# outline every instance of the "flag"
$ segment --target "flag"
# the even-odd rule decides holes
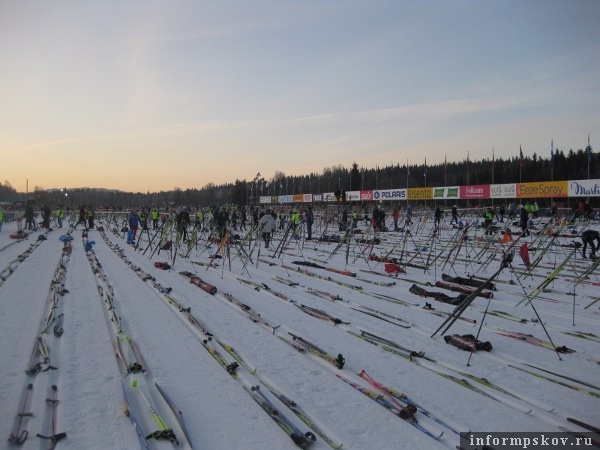
[[[588,163],[591,163],[592,157],[592,149],[590,143],[590,136],[588,133],[588,144],[586,148],[587,155],[588,161]]]
[[[520,147],[520,151],[519,156],[520,160],[520,164],[523,165],[524,161],[524,157],[523,152],[521,146]]]
[[[426,159],[425,157],[424,170],[424,177],[427,177],[427,164]]]
[[[471,169],[470,165],[469,152],[468,152],[466,164],[466,168],[467,174],[470,173],[470,169]]]

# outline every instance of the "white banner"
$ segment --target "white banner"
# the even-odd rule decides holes
[[[569,197],[596,197],[600,196],[600,179],[595,179],[593,180],[577,180],[569,181],[568,189],[568,193]]]

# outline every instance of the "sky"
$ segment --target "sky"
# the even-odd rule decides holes
[[[551,146],[563,150],[586,148],[589,134],[593,149],[600,132],[600,2],[594,0],[560,1],[549,0],[484,2],[471,0],[381,1],[332,0],[327,2],[278,0],[250,1],[73,1],[1,0],[0,5],[0,183],[8,182],[18,190],[93,187],[140,192],[195,188],[253,178],[259,173],[268,180],[278,171],[290,176],[324,172],[324,168],[335,166],[372,168],[392,164],[431,164],[472,159],[516,157],[521,146],[525,156],[549,157]]]

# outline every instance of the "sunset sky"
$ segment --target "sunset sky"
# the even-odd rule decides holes
[[[33,187],[54,188],[99,187],[139,192],[194,188],[252,178],[259,172],[268,180],[277,170],[287,175],[322,173],[324,167],[356,164],[368,168],[393,164],[433,164],[470,158],[508,158],[517,156],[521,145],[525,155],[550,156],[550,145],[563,150],[586,148],[589,133],[593,150],[600,137],[600,0],[411,1],[299,0],[222,1],[2,0],[0,4],[0,183],[10,182],[20,193]]]

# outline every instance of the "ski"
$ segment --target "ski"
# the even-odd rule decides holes
[[[405,328],[409,328],[413,325],[411,323],[403,319],[369,307],[363,305],[359,305],[359,307],[367,311],[351,307],[354,310],[380,319],[398,326]]]
[[[28,436],[28,431],[23,429],[28,418],[32,417],[34,415],[29,410],[33,388],[33,384],[29,383],[25,388],[20,409],[16,417],[14,428],[8,440],[13,444],[20,445],[24,443]]]
[[[360,329],[360,334],[348,329],[347,332],[389,352],[396,354],[411,361],[415,358],[422,358],[434,363],[436,362],[435,360],[426,356],[424,352],[418,352],[403,346],[394,341],[388,339]]]
[[[447,428],[456,434],[460,435],[460,432],[427,410],[410,398],[404,393],[402,393],[390,387],[384,385],[375,380],[371,375],[367,374],[365,370],[363,370],[357,375],[365,380],[371,385],[385,394],[407,405],[411,404],[416,407],[418,412],[424,415],[437,423]]]
[[[282,325],[273,326],[268,323],[260,314],[252,310],[250,306],[240,301],[230,294],[224,292],[223,296],[230,302],[238,307],[245,316],[253,322],[261,325],[270,330],[274,334],[276,329]]]
[[[587,387],[598,390],[600,391],[600,387],[590,383],[571,377],[547,370],[530,364],[524,363],[523,364],[525,365],[535,369],[538,370],[554,375],[567,380],[572,381]]]
[[[526,342],[533,345],[553,350],[558,353],[572,353],[576,352],[576,351],[565,346],[555,346],[552,342],[538,338],[530,334],[520,333],[522,332],[516,332],[499,328],[496,334],[507,337]]]
[[[588,430],[597,434],[600,434],[600,428],[597,427],[577,419],[571,417],[567,417],[568,421]]]
[[[310,293],[310,294],[333,302],[334,301],[338,301],[347,302],[340,297],[339,294],[332,294],[328,292],[319,290],[308,286],[308,290],[306,292]]]
[[[259,283],[248,280],[238,277],[237,280],[245,284],[253,287],[257,291],[263,289],[267,291],[273,295],[287,302],[293,303],[296,301],[291,299],[285,295],[271,288],[265,283]]]
[[[237,369],[239,366],[237,362],[228,363],[226,359],[223,356],[211,342],[212,338],[211,337],[207,337],[200,340],[203,346],[216,361],[234,378],[238,377]]]
[[[131,383],[132,388],[136,390],[148,408],[152,417],[160,429],[146,436],[146,439],[167,440],[179,446],[179,442],[173,430],[169,427],[151,404],[146,396],[143,392],[135,379]]]
[[[260,387],[258,385],[254,385],[250,388],[244,385],[244,388],[251,396],[269,415],[277,424],[292,440],[299,448],[308,448],[316,439],[313,433],[310,432],[304,433],[291,422],[286,416],[282,414],[268,398],[260,391]]]
[[[217,343],[228,353],[243,367],[245,368],[247,372],[253,375],[257,373],[257,368],[250,365],[232,346],[216,338]]]
[[[585,392],[594,397],[600,398],[600,394],[596,392],[585,389],[578,386],[573,385],[557,379],[556,378],[552,378],[543,374],[530,370],[524,368],[509,364],[508,366],[515,369],[529,374],[539,378],[544,379],[553,383],[578,391]]]
[[[386,398],[381,394],[379,394],[353,381],[338,374],[335,375],[349,385],[382,406],[395,415],[401,418],[427,435],[437,440],[444,434],[443,430],[440,434],[435,434],[423,426],[414,418],[414,414],[417,412],[417,408],[413,405],[409,405],[403,408],[395,405],[393,402]]]
[[[319,436],[330,446],[335,449],[341,448],[343,444],[336,442],[326,435],[325,432],[318,427],[315,422],[298,404],[263,380],[260,380],[275,397],[276,397]]]
[[[351,322],[345,322],[340,319],[330,315],[330,314],[322,310],[314,308],[304,305],[296,306],[300,309],[307,314],[319,319],[332,322],[335,325],[343,324],[348,326]]]
[[[187,428],[185,424],[182,411],[178,408],[172,399],[155,380],[154,384],[157,389],[159,393],[165,401],[171,410],[177,421],[190,447],[193,447],[191,441]]]
[[[127,394],[125,385],[123,379],[121,379],[121,383],[123,391],[123,412],[126,417],[128,417],[134,429],[143,448],[147,450],[149,449],[144,432],[131,411],[129,405],[129,398]]]
[[[51,397],[46,399],[46,403],[50,406],[50,435],[43,435],[39,433],[36,436],[42,439],[51,441],[51,445],[50,449],[54,449],[57,443],[62,439],[66,438],[67,434],[64,432],[58,433],[56,432],[57,412],[57,406],[59,402],[57,398],[57,386],[52,384],[51,389]]]
[[[338,354],[337,357],[331,355],[317,346],[290,332],[287,333],[293,337],[291,341],[280,335],[277,335],[277,337],[300,352],[302,353],[306,352],[311,355],[318,357],[332,364],[338,369],[342,369],[345,363],[345,359],[342,354]]]

